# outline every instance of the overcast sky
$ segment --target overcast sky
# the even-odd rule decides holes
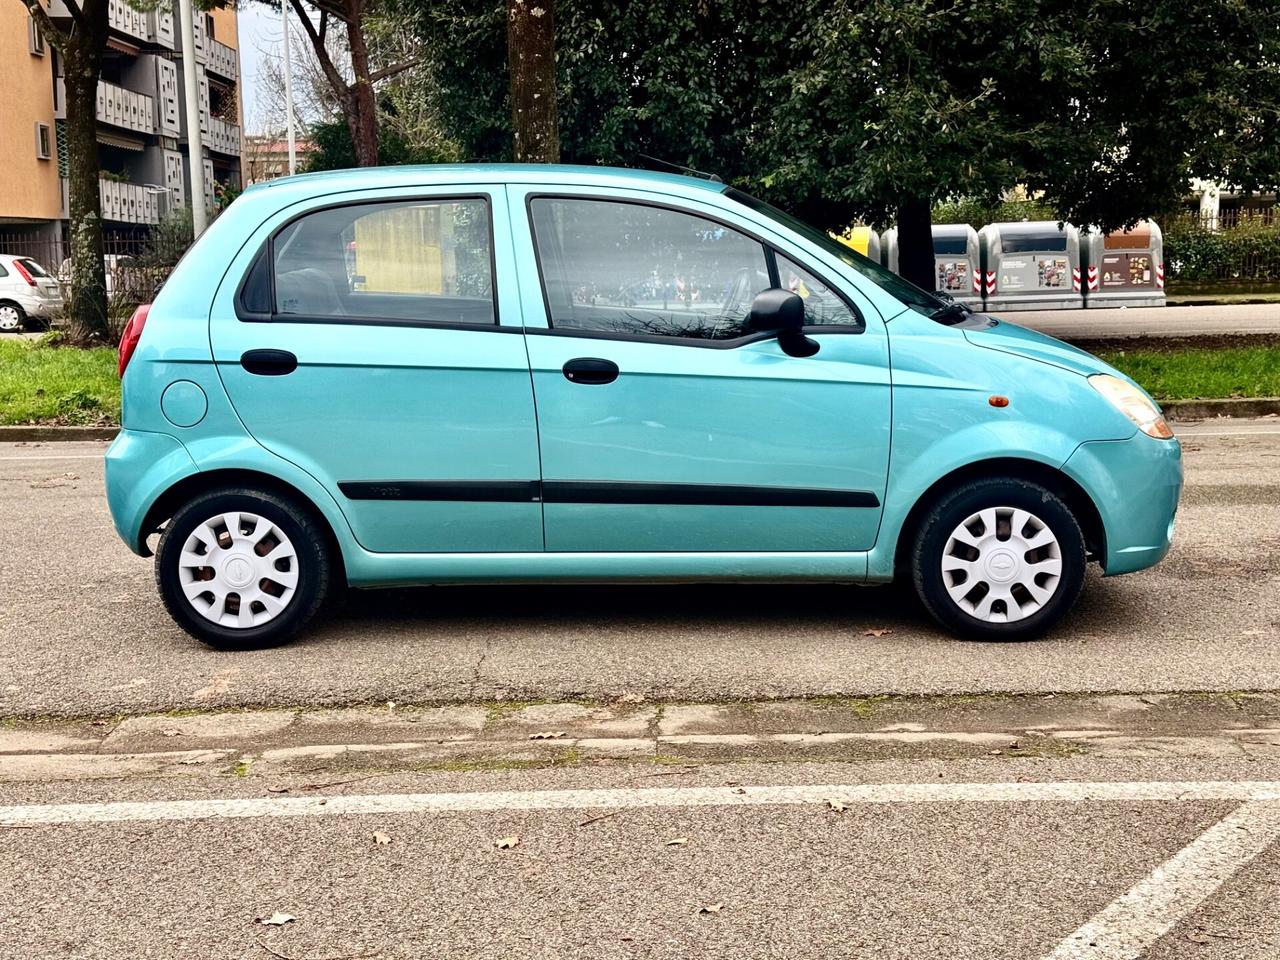
[[[263,132],[259,104],[260,93],[258,80],[264,58],[273,58],[278,55],[282,47],[282,33],[278,6],[269,6],[256,2],[243,4],[238,11],[239,39],[242,77],[241,86],[245,115],[245,132],[251,134]]]

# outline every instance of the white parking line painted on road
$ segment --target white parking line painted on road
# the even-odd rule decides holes
[[[1272,430],[1230,431],[1192,431],[1178,428],[1175,420],[1174,424],[1175,434],[1179,437],[1252,437],[1280,435],[1280,429]]]
[[[642,788],[330,796],[320,797],[228,799],[0,806],[0,825],[12,826],[143,821],[393,814],[417,814],[560,809],[599,809],[820,804],[834,797],[847,804],[1020,802],[1191,801],[1280,801],[1280,781],[1226,781],[1180,782],[1126,782],[898,783],[884,784],[728,787]]]
[[[1214,825],[1063,941],[1045,960],[1137,960],[1164,935],[1208,899],[1228,879],[1264,851],[1271,844],[1280,838],[1280,804],[1273,802],[1248,802]]]
[[[28,462],[62,460],[79,460],[84,459],[103,460],[104,454],[100,453],[98,454],[60,455],[38,456],[0,456],[0,461]]]

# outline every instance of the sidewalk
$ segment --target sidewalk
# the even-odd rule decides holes
[[[455,771],[575,766],[600,761],[631,761],[678,773],[681,766],[723,762],[953,760],[999,757],[1036,759],[1174,757],[1280,759],[1280,694],[1250,694],[1202,694],[877,697],[703,704],[554,702],[423,707],[382,706],[316,710],[273,710],[137,716],[121,720],[15,721],[0,731],[0,782],[221,774],[263,780],[315,774],[330,778],[373,772]]]
[[[1119,308],[1041,311],[1010,311],[996,315],[1012,323],[1029,327],[1059,338],[1087,340],[1135,337],[1191,337],[1207,335],[1280,335],[1280,303],[1265,304],[1190,305],[1149,308]]]

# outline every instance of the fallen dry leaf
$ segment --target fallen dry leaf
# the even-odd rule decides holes
[[[872,628],[864,631],[863,636],[879,637],[893,633],[892,629],[883,628]]]
[[[827,798],[825,802],[832,811],[839,813],[843,813],[848,809],[846,804],[835,798]]]
[[[271,926],[282,926],[296,920],[295,916],[285,913],[277,911],[268,918],[259,918],[258,922],[262,925]]]
[[[563,738],[565,735],[563,731],[556,731],[552,732],[541,732],[529,735],[529,740],[546,740]]]
[[[376,831],[371,835],[375,845],[389,845],[392,841],[390,836],[380,831]]]
[[[704,906],[699,909],[699,914],[717,914],[723,910],[723,902],[716,902],[716,903]]]
[[[688,843],[688,838],[684,837],[677,837],[666,841],[665,846],[682,846]]]
[[[494,847],[501,850],[511,849],[517,846],[522,842],[520,836],[510,836],[497,839],[494,843]]]

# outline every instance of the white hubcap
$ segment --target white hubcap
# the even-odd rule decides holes
[[[184,544],[179,561],[179,576],[183,591],[194,609],[207,619],[222,626],[244,628],[259,626],[272,620],[285,610],[295,594],[298,582],[298,559],[292,543],[279,527],[253,513],[233,512],[212,517],[194,529]]]
[[[1061,580],[1062,564],[1060,546],[1054,534],[1044,522],[1027,511],[1010,507],[993,507],[974,513],[957,526],[946,542],[941,564],[944,585],[954,602],[969,615],[986,622],[1010,622],[1024,619],[1043,607],[1054,595]]]
[[[8,305],[0,306],[0,330],[10,331],[18,329],[20,322],[20,316],[17,310],[13,307]]]

